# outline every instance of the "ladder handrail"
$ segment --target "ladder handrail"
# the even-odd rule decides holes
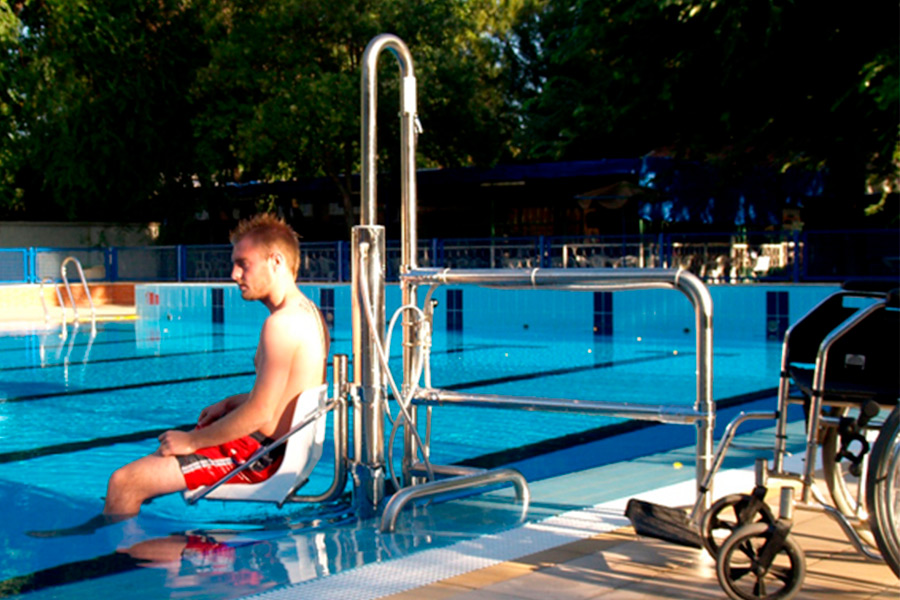
[[[48,325],[50,321],[50,313],[46,301],[44,291],[44,283],[54,283],[54,289],[56,293],[59,304],[63,311],[62,315],[62,324],[64,327],[65,321],[65,305],[59,288],[53,281],[53,279],[48,277],[41,280],[40,283],[40,296],[45,318],[45,325]]]
[[[96,312],[82,266],[79,260],[73,256],[68,256],[61,264],[60,269],[61,277],[65,286],[68,296],[72,304],[74,316],[74,321],[76,325],[79,323],[79,317],[77,307],[66,273],[66,267],[69,262],[74,262],[90,306],[92,332],[96,332]],[[63,313],[63,322],[65,322],[65,304],[62,305]]]

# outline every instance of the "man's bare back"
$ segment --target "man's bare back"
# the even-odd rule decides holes
[[[303,368],[304,365],[325,364],[329,345],[328,332],[318,308],[307,298],[301,294],[301,299],[298,304],[281,308],[266,319],[254,359],[257,375],[270,359],[266,353],[266,348],[281,345],[280,341],[273,343],[264,343],[263,336],[268,334],[286,338],[283,345],[294,350],[288,365],[288,378],[285,384],[279,407],[275,412],[281,415],[260,428],[259,432],[271,438],[278,438],[289,431],[293,413],[294,403],[302,392],[322,384],[325,380],[325,373]]]

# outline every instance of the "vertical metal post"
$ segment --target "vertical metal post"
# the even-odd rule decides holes
[[[707,490],[702,489],[702,485],[713,464],[713,437],[715,425],[715,406],[712,387],[713,379],[713,305],[708,289],[697,276],[685,270],[679,270],[675,286],[688,296],[695,310],[695,316],[697,359],[697,393],[694,409],[708,416],[697,421],[696,470],[696,478],[698,493],[703,495],[703,499],[698,503],[705,511],[711,505],[712,487],[711,481]]]
[[[176,245],[177,265],[177,281],[182,282],[186,281],[186,249],[184,245]]]
[[[392,34],[381,34],[370,41],[363,55],[361,85],[362,111],[361,226],[375,225],[377,218],[377,63],[381,52],[386,49],[393,53],[399,65],[401,78],[401,224],[402,228],[400,273],[404,274],[416,268],[417,235],[416,172],[415,168],[416,118],[416,83],[411,54],[403,41]],[[369,490],[373,495],[372,499],[377,504],[383,494],[383,401],[374,404],[366,395],[364,402],[365,410],[380,410],[381,414],[367,416],[366,423],[377,418],[381,429],[381,440],[376,436],[364,437],[363,445],[380,444],[378,449],[367,447],[362,452],[373,459],[377,456],[381,456],[380,493]],[[405,386],[412,371],[414,326],[409,316],[404,314],[403,327],[403,365]],[[405,432],[405,448],[403,462],[404,479],[408,479],[409,466],[414,462],[415,448],[410,428],[416,427],[414,415]],[[402,305],[416,305],[416,286],[410,283],[402,283]],[[383,300],[384,275],[383,268],[379,276],[382,293],[382,306],[372,308],[381,312],[377,317],[383,322],[379,331],[383,332],[384,311]],[[355,274],[358,264],[354,257],[352,267]],[[358,251],[357,245],[361,240],[354,240],[354,251]],[[355,354],[355,364],[360,362],[359,356]],[[382,238],[381,261],[384,255]],[[377,276],[369,267],[370,276]],[[366,279],[375,285],[375,279]],[[368,482],[369,488],[377,482]],[[382,388],[378,386],[378,395]]]
[[[354,377],[360,396],[360,412],[354,414],[354,439],[359,441],[355,462],[354,481],[355,485],[354,502],[358,514],[363,518],[374,516],[384,496],[385,463],[384,456],[384,416],[385,412],[384,377],[378,358],[378,346],[384,344],[384,293],[385,287],[384,228],[380,226],[355,226],[352,233],[352,323],[354,362]]]

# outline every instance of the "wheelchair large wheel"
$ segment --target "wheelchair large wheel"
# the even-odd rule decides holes
[[[860,517],[861,509],[863,509],[862,490],[858,487],[861,483],[860,479],[849,472],[849,465],[842,463],[837,457],[841,444],[839,432],[836,428],[830,427],[825,429],[821,443],[823,476],[835,506],[840,512],[849,517]],[[847,409],[833,409],[830,415],[841,417],[847,414]]]
[[[770,525],[775,522],[775,518],[769,506],[764,503],[760,503],[759,507],[748,522],[743,523],[738,519],[745,508],[753,499],[749,494],[731,494],[718,499],[704,514],[700,524],[700,539],[704,547],[712,557],[716,558],[723,543],[737,529],[750,523],[761,522]]]
[[[764,548],[774,534],[774,526],[758,522],[738,528],[722,545],[716,563],[716,570],[718,581],[731,600],[771,600],[792,598],[799,590],[805,577],[805,560],[802,550],[789,534],[768,568],[761,567],[759,560]]]
[[[894,574],[900,577],[900,406],[894,408],[885,422],[873,447],[868,470],[868,479],[866,483],[866,499],[869,516],[870,529],[882,555]]]

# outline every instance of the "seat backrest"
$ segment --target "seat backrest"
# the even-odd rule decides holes
[[[900,310],[884,305],[870,314],[839,338],[830,348],[825,376],[825,389],[847,390],[862,396],[870,396],[887,405],[895,404],[900,393],[900,322]]]
[[[315,420],[292,435],[286,442],[285,454],[279,469],[263,482],[246,484],[242,483],[221,485],[203,498],[210,499],[280,503],[307,479],[321,457],[325,437],[327,413],[324,413]],[[292,421],[292,429],[313,413],[325,405],[327,401],[327,384],[303,391],[296,401]],[[187,491],[183,494],[186,500],[190,500],[205,489],[201,487],[197,490]]]
[[[845,305],[845,299],[860,297],[852,292],[840,291],[833,294],[821,302],[791,327],[787,339],[787,363],[791,365],[802,363],[814,363],[822,340],[832,331],[858,310],[858,307]]]
[[[310,424],[290,437],[287,443],[284,459],[278,471],[285,471],[296,474],[295,481],[306,480],[321,457],[326,430],[326,414],[322,414],[315,422]],[[292,429],[309,415],[315,411],[325,406],[327,399],[327,384],[307,390],[297,399],[292,420]]]

